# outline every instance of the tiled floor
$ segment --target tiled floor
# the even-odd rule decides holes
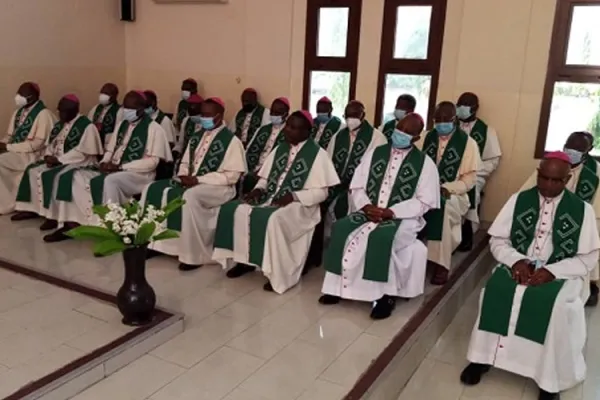
[[[467,365],[466,356],[470,336],[477,314],[479,290],[476,290],[469,299],[415,373],[405,388],[398,400],[426,399],[431,400],[537,400],[538,391],[536,384],[529,380],[500,370],[492,369],[477,386],[466,387],[461,384],[459,378],[462,369]],[[560,395],[563,400],[600,400],[600,341],[600,309],[587,310],[588,324],[588,342],[586,352],[586,360],[588,369],[586,382],[571,390]]]
[[[370,305],[349,302],[331,307],[318,305],[323,270],[314,270],[297,286],[282,296],[262,291],[263,277],[258,273],[235,280],[226,279],[219,266],[208,266],[191,273],[179,273],[175,260],[167,258],[149,260],[147,276],[159,296],[159,305],[185,314],[186,331],[75,398],[84,399],[178,400],[182,399],[239,400],[285,400],[289,399],[332,400],[342,398],[360,375],[423,302],[423,297],[399,304],[392,317],[385,321],[373,322],[369,317]],[[88,244],[73,241],[50,245],[43,244],[36,220],[16,224],[0,217],[0,230],[11,233],[0,238],[0,255],[13,262],[38,269],[114,293],[118,290],[123,276],[122,260],[117,256],[101,259],[92,258]],[[78,350],[88,350],[103,340],[108,333],[99,328],[72,339],[71,344]],[[0,307],[23,301],[21,292],[13,288],[0,294]],[[88,305],[83,309],[105,318],[116,318],[114,311],[100,305]],[[13,318],[28,318],[26,313]],[[5,355],[0,354],[0,364]]]
[[[3,398],[30,382],[38,379],[128,332],[129,328],[123,326],[113,307],[102,304],[91,298],[10,272],[0,269],[0,398]]]

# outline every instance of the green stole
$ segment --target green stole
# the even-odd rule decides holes
[[[290,147],[289,143],[283,142],[277,147],[267,182],[267,189],[258,201],[252,207],[249,224],[249,263],[262,267],[264,252],[264,247],[269,219],[273,213],[280,207],[262,205],[271,198],[275,201],[288,194],[302,189],[305,185],[311,170],[321,148],[314,140],[308,139],[294,159],[291,166],[282,183],[281,187],[277,191],[277,184],[289,161]],[[237,199],[221,206],[218,218],[214,247],[219,248],[233,250],[234,244],[235,214],[237,207],[243,203]]]
[[[363,279],[378,282],[387,282],[389,277],[389,263],[396,233],[401,223],[402,219],[395,219],[378,223],[375,229],[369,234],[363,275]],[[335,222],[333,226],[330,245],[325,255],[325,270],[337,275],[341,275],[342,269],[342,262],[347,241],[351,234],[370,221],[362,212],[355,212],[346,217]],[[396,204],[414,197],[421,174],[425,159],[425,154],[413,147],[403,161],[397,174],[387,206],[388,208]],[[392,152],[392,146],[388,144],[376,148],[373,153],[366,187],[368,196],[372,204],[377,205],[382,183],[384,179]]]
[[[327,149],[330,141],[334,134],[338,132],[341,126],[342,122],[339,118],[333,116],[326,124],[322,134],[318,141],[318,143],[322,148]],[[316,138],[316,135],[320,127],[320,125],[316,119],[313,120],[312,138]]]
[[[587,156],[583,163],[582,167],[576,187],[575,194],[585,202],[592,203],[597,190],[600,179],[597,174],[597,165],[595,160],[591,157]]]
[[[180,100],[177,107],[176,115],[178,124],[181,124],[183,121],[188,115],[189,103],[185,100]]]
[[[154,121],[145,114],[134,129],[124,151],[119,163],[121,165],[142,159],[144,157],[148,139],[148,132],[150,124]],[[72,192],[72,186],[74,174],[79,169],[75,168],[67,171],[59,177],[56,199],[62,201],[71,202],[73,197]],[[107,175],[102,173],[90,180],[90,191],[92,199],[94,205],[101,205],[103,202],[103,197],[104,181]],[[114,151],[116,151],[122,144],[130,124],[128,121],[122,121],[120,125],[117,135]],[[82,168],[82,169],[98,171],[96,166]]]
[[[166,116],[165,112],[164,114],[159,108],[156,118],[154,120],[157,124],[161,125],[164,120],[164,119]]]
[[[373,135],[374,127],[368,122],[364,120],[360,128],[350,152],[350,132],[348,128],[341,130],[336,136],[333,155],[333,161],[335,169],[342,183],[333,188],[330,188],[327,203],[330,204],[337,199],[334,211],[336,218],[344,218],[348,213],[348,189],[354,173],[371,142]]]
[[[100,125],[98,131],[100,135],[101,141],[104,145],[106,135],[113,133],[115,129],[117,120],[117,115],[120,108],[120,105],[116,103],[106,105],[98,104],[93,115],[93,122],[96,126]],[[100,117],[104,111],[107,107],[109,108],[104,117],[100,122]]]
[[[216,172],[222,164],[225,158],[226,153],[234,135],[229,129],[224,128],[216,134],[195,175],[199,177],[211,172]],[[146,196],[146,205],[154,205],[158,210],[163,206],[162,201],[164,191],[168,188],[167,199],[167,203],[183,195],[186,190],[180,183],[172,179],[167,179],[154,182],[148,186]],[[167,217],[167,227],[177,231],[181,231],[182,223],[182,209],[180,208]],[[194,155],[204,133],[204,130],[201,134],[192,136],[189,145],[189,166],[193,169],[194,163]]]
[[[467,143],[468,135],[458,128],[452,135],[438,165],[438,171],[440,179],[440,185],[456,180]],[[442,195],[439,209],[430,210],[425,216],[427,223],[427,236],[428,240],[441,241],[443,232],[443,224],[445,208],[445,199]],[[439,136],[436,130],[432,129],[425,137],[423,148],[425,153],[436,163],[439,143]]]
[[[74,123],[67,134],[63,146],[63,154],[67,153],[78,146],[87,127],[93,123],[85,116],[80,116]],[[60,165],[48,169],[41,173],[42,193],[43,207],[48,209],[51,201],[55,178],[67,165]],[[39,161],[31,164],[26,168],[19,184],[16,201],[21,202],[31,202],[31,194],[30,173],[31,169],[44,165],[44,160]],[[49,144],[53,143],[63,129],[64,123],[59,121],[54,126],[50,134],[49,140]]]
[[[526,288],[522,299],[515,331],[515,335],[543,345],[545,340],[555,301],[565,281],[557,280],[538,286],[531,286]],[[517,284],[512,278],[510,268],[500,264],[486,284],[481,309],[481,315],[478,329],[507,337],[511,311]],[[574,194],[566,189],[554,215],[552,238],[553,251],[547,264],[550,265],[576,256],[585,213],[585,203]],[[540,199],[538,189],[534,188],[519,193],[515,206],[510,237],[512,245],[519,253],[526,255],[533,241],[540,212]]]
[[[487,141],[488,125],[480,119],[476,119],[470,134],[471,138],[473,138],[477,144],[479,149],[480,156],[483,157],[483,154]],[[476,191],[476,187],[473,187],[468,193],[470,204],[469,208],[472,210],[476,209],[476,201],[477,197]]]
[[[260,157],[264,150],[267,142],[272,133],[273,127],[271,123],[260,128],[251,142],[246,150],[246,156],[248,171],[242,182],[242,193],[249,193],[254,187],[258,181],[258,178],[255,170],[260,160]],[[274,148],[283,142],[285,138],[283,128],[279,133],[275,141]]]
[[[259,104],[253,112],[250,120],[250,124],[247,133],[246,141],[242,143],[245,147],[251,141],[255,133],[260,127],[262,124],[263,117],[265,110],[264,106]],[[242,109],[235,115],[236,126],[236,130],[235,134],[241,141],[242,135],[242,129],[247,113]]]
[[[386,138],[387,138],[389,142],[393,133],[395,129],[398,122],[396,119],[393,119],[384,124],[383,133]]]
[[[17,144],[23,142],[27,138],[34,123],[37,117],[42,110],[46,109],[44,103],[40,100],[38,100],[35,105],[31,106],[30,110],[25,107],[21,107],[17,112],[15,116],[13,127],[13,133],[10,137],[9,144]],[[19,126],[19,122],[24,112],[28,112],[28,113],[24,121]]]

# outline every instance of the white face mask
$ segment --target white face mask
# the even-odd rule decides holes
[[[138,119],[137,110],[124,108],[123,111],[123,116],[124,120],[131,122],[135,121]]]
[[[183,92],[182,90],[181,96],[183,100],[187,100],[191,96],[191,92],[189,91],[184,90]]]
[[[110,96],[106,94],[102,93],[99,96],[99,102],[101,105],[105,105],[109,104],[110,100]]]
[[[346,124],[350,131],[354,131],[355,130],[361,125],[362,121],[358,118],[346,118]]]
[[[18,94],[15,97],[15,103],[18,107],[22,107],[26,105],[27,105],[27,98]]]

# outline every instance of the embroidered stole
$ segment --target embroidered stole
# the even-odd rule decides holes
[[[245,142],[242,143],[245,147],[251,141],[253,137],[256,132],[261,126],[265,110],[264,106],[259,104],[256,108],[252,113],[250,120],[250,124],[248,128]],[[237,112],[235,119],[236,123],[236,130],[235,135],[242,141],[242,130],[247,114],[243,109]]]
[[[334,116],[327,122],[325,127],[321,136],[317,142],[322,148],[327,149],[328,146],[331,139],[340,129],[342,122],[340,119]],[[313,120],[312,138],[315,139],[320,126],[316,119]]]
[[[42,110],[46,109],[44,103],[39,99],[36,104],[30,107],[30,109],[25,107],[21,107],[17,112],[15,116],[13,128],[13,133],[9,139],[9,144],[17,144],[25,141],[29,134],[37,117]],[[23,123],[19,123],[24,113],[28,113]]]

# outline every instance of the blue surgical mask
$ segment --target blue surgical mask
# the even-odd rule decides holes
[[[271,123],[275,126],[279,126],[283,124],[284,120],[283,121],[283,116],[279,116],[271,115],[270,117]]]
[[[391,141],[392,147],[399,149],[405,149],[411,146],[413,137],[410,135],[398,129],[395,129],[391,136]]]
[[[317,122],[321,123],[325,123],[329,121],[330,119],[330,117],[328,113],[318,113],[316,118]]]
[[[194,115],[189,117],[191,121],[197,124],[201,125],[202,117],[199,115]]]
[[[581,163],[584,155],[584,153],[573,149],[565,148],[564,151],[568,156],[570,160],[570,163],[573,165]]]
[[[123,111],[123,116],[124,120],[131,122],[135,121],[138,119],[137,110],[133,109],[124,108]]]
[[[151,115],[155,112],[154,111],[153,107],[148,107],[145,109],[145,113],[150,116]]]
[[[472,114],[471,107],[462,105],[456,108],[456,114],[459,119],[464,120],[470,118]]]
[[[207,130],[211,130],[215,128],[215,125],[214,118],[210,117],[200,117],[200,123],[203,129]]]
[[[394,111],[394,115],[395,119],[399,121],[399,120],[403,119],[406,115],[406,111],[401,109],[395,109]]]
[[[437,132],[440,136],[447,136],[453,133],[455,129],[455,127],[454,122],[442,122],[438,123],[435,123],[434,127]]]

